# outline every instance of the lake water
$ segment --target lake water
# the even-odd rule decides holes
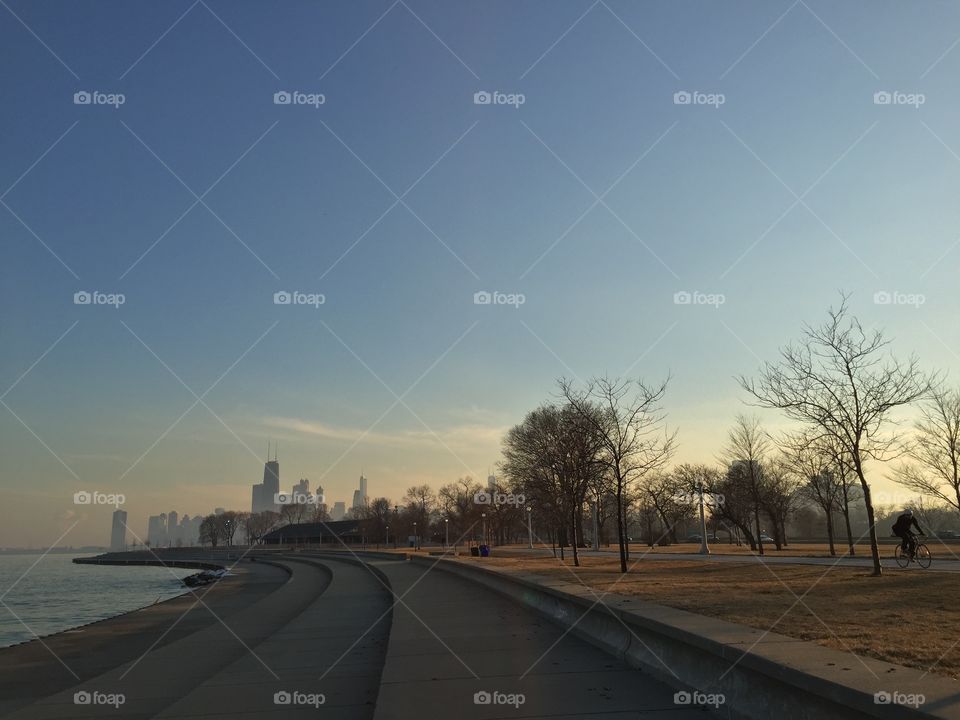
[[[186,592],[179,580],[197,571],[177,568],[107,566],[73,564],[72,559],[83,554],[38,554],[32,555],[0,555],[0,594],[3,603],[0,607],[0,648],[6,646],[135,610]]]

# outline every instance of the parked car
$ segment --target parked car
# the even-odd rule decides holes
[[[936,537],[943,540],[950,539],[956,539],[960,538],[960,534],[954,531],[950,530],[942,530],[936,532]]]
[[[701,534],[693,534],[688,536],[685,540],[685,542],[690,543],[701,543]],[[708,534],[707,538],[708,542],[719,542],[720,538],[715,534]]]
[[[761,542],[766,543],[773,543],[775,542],[774,538],[773,538],[769,536],[765,533],[761,533],[760,538]]]

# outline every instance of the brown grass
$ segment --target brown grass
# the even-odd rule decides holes
[[[882,578],[870,577],[868,569],[814,566],[762,566],[755,564],[672,561],[641,562],[623,577],[616,558],[584,558],[580,568],[553,558],[497,558],[478,562],[584,584],[598,590],[636,596],[649,601],[814,642],[821,645],[953,677],[960,677],[960,638],[956,631],[960,614],[956,603],[960,593],[960,573],[887,570]]]

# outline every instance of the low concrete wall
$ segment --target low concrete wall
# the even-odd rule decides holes
[[[853,720],[867,718],[960,718],[960,685],[957,681],[823,647],[819,645],[611,593],[598,602],[600,594],[578,585],[480,567],[474,562],[412,556],[411,562],[450,572],[479,583],[541,613],[566,629],[640,670],[647,672],[681,690],[724,694],[723,715],[760,720]],[[904,701],[921,694],[925,701],[917,708],[902,704],[876,702],[876,693],[885,693]]]

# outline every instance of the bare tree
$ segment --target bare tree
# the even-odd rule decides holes
[[[960,390],[941,387],[934,388],[928,399],[921,406],[922,418],[915,424],[915,435],[907,453],[912,463],[900,465],[894,476],[897,482],[912,490],[932,497],[960,511]]]
[[[769,438],[762,429],[758,418],[741,414],[736,417],[734,427],[729,431],[727,443],[724,449],[724,458],[729,465],[741,474],[751,501],[756,542],[759,554],[764,555],[760,514],[764,490],[765,476],[765,461],[770,449]]]
[[[797,434],[784,440],[785,458],[790,470],[797,479],[802,497],[816,505],[825,515],[830,556],[836,556],[833,514],[841,509],[843,487],[834,474],[831,454],[819,443],[802,434]]]
[[[889,427],[895,424],[890,411],[917,401],[929,393],[930,381],[920,371],[918,360],[913,356],[902,362],[888,353],[889,342],[881,331],[865,331],[859,321],[847,309],[847,296],[843,296],[839,308],[830,308],[828,320],[819,326],[804,325],[802,342],[782,347],[780,361],[763,363],[758,380],[740,376],[738,381],[760,407],[780,409],[789,417],[804,424],[817,436],[835,439],[849,458],[862,487],[868,520],[875,576],[882,575],[870,489],[864,467],[869,460],[887,461],[902,447],[900,437]]]
[[[632,381],[604,377],[591,380],[583,391],[577,391],[570,380],[560,379],[559,385],[563,397],[599,435],[603,449],[602,460],[612,480],[617,506],[617,530],[621,572],[627,573],[628,544],[626,531],[627,525],[625,497],[631,483],[651,472],[661,468],[668,462],[674,451],[676,432],[670,433],[664,427],[665,415],[660,405],[666,393],[669,378],[659,385],[648,386],[642,380]]]
[[[575,565],[579,565],[578,537],[580,529],[580,519],[588,487],[605,468],[600,459],[602,439],[598,430],[600,410],[586,401],[581,407],[545,405],[527,415],[523,422],[509,431],[503,443],[504,460],[502,467],[515,486],[521,487],[536,500],[539,516],[547,512],[551,516],[560,541],[561,555],[567,538],[572,546]],[[522,517],[523,508],[512,508],[521,514],[510,517]]]

